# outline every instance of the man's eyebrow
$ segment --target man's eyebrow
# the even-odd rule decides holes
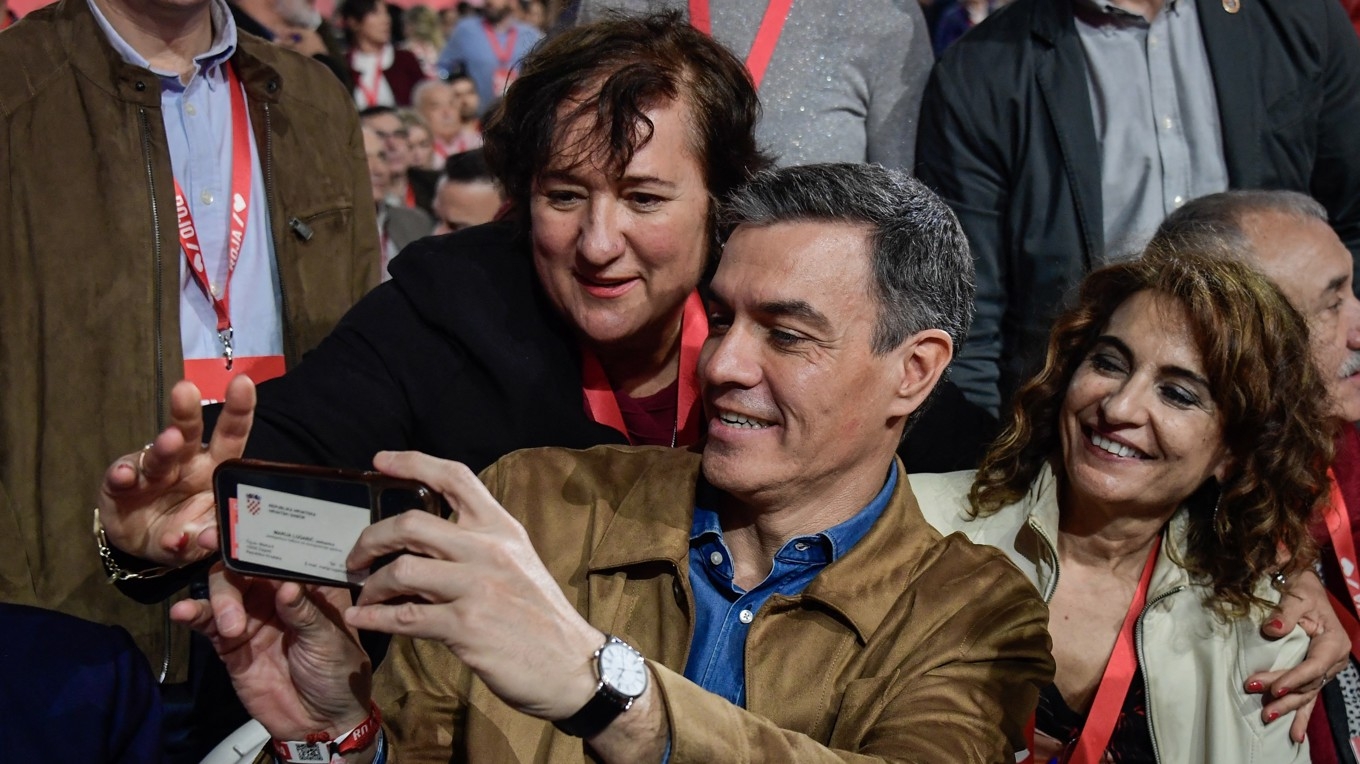
[[[1322,292],[1324,295],[1341,290],[1349,277],[1349,274],[1344,274],[1338,276],[1330,281],[1324,288]]]
[[[823,314],[806,301],[798,299],[762,302],[757,307],[757,312],[771,317],[792,317],[807,323],[816,329],[828,332],[831,328],[831,321]]]

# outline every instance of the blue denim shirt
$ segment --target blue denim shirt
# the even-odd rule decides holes
[[[844,555],[860,541],[885,510],[898,478],[895,461],[879,493],[868,505],[851,518],[823,532],[791,539],[776,554],[772,570],[758,586],[747,592],[734,584],[731,556],[724,541],[717,513],[703,505],[705,497],[700,493],[692,523],[689,579],[695,600],[695,629],[685,669],[686,678],[739,706],[744,706],[745,696],[744,654],[747,634],[761,607],[772,595],[797,596],[827,566]]]

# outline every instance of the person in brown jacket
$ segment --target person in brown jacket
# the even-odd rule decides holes
[[[0,184],[0,600],[50,608],[128,630],[168,683],[185,680],[187,632],[172,632],[162,604],[139,604],[109,587],[91,536],[91,503],[108,453],[125,452],[168,423],[168,389],[181,377],[220,371],[221,387],[203,396],[220,399],[228,374],[247,371],[260,380],[294,365],[378,279],[377,232],[357,119],[344,87],[316,63],[236,30],[221,0],[60,0],[0,37]],[[209,288],[195,280],[183,246],[186,241],[202,251]],[[219,332],[213,302],[226,306],[230,331]],[[228,279],[229,241],[239,235],[237,266]],[[235,354],[231,372],[226,370],[227,337]],[[177,195],[184,200],[183,224],[178,224]],[[249,129],[232,126],[237,113]],[[245,225],[234,231],[234,212]]]
[[[699,361],[708,439],[696,450],[602,446],[584,451],[537,449],[511,453],[478,478],[463,466],[414,452],[378,454],[374,466],[390,475],[422,481],[444,495],[455,520],[415,512],[374,524],[361,535],[347,562],[356,571],[391,551],[411,552],[369,576],[353,608],[346,592],[212,573],[212,599],[176,603],[171,615],[207,633],[228,665],[241,700],[274,738],[272,750],[281,760],[577,762],[589,754],[608,762],[838,761],[1013,762],[1041,686],[1053,673],[1044,607],[1032,588],[996,550],[937,534],[924,520],[894,451],[913,415],[925,404],[967,329],[973,289],[971,260],[958,222],[938,198],[907,175],[872,165],[799,166],[762,173],[728,203],[724,219],[735,225],[710,287],[710,332]],[[223,451],[248,428],[254,390],[235,381],[212,448]],[[374,678],[353,636],[356,627],[400,635]]]

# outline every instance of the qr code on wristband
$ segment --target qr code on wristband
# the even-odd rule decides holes
[[[295,749],[294,755],[291,761],[299,763],[314,762],[319,762],[324,763],[329,761],[328,751],[325,747],[317,745],[308,745],[306,746],[300,746]]]

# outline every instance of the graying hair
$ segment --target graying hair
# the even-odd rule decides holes
[[[1314,219],[1329,223],[1328,214],[1322,204],[1308,195],[1296,191],[1278,190],[1243,189],[1210,194],[1192,200],[1173,212],[1162,222],[1153,238],[1153,244],[1158,246],[1213,251],[1236,257],[1253,259],[1257,256],[1244,224],[1249,215],[1274,212],[1303,221]]]
[[[880,309],[872,340],[873,353],[884,354],[901,345],[909,336],[931,327],[943,330],[952,338],[956,354],[967,334],[972,315],[975,289],[974,266],[966,238],[954,213],[927,187],[904,172],[873,165],[843,163],[806,165],[763,171],[734,193],[720,211],[720,221],[727,232],[742,224],[766,224],[797,221],[836,221],[870,227],[870,251],[873,291]]]
[[[418,82],[412,89],[409,96],[409,101],[412,109],[419,113],[419,106],[425,93],[440,87],[448,86],[448,82],[444,80],[436,78],[426,78]]]

